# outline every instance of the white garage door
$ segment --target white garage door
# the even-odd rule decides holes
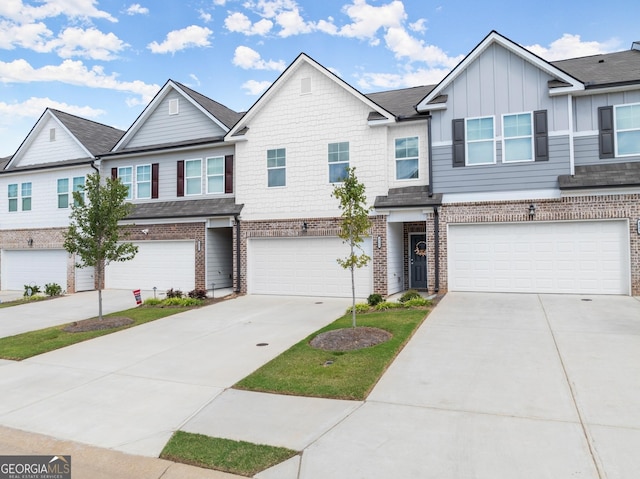
[[[449,291],[530,292],[551,293],[630,294],[628,228],[626,221],[586,221],[582,222],[550,222],[456,225],[450,225],[448,231],[448,255]]]
[[[138,252],[132,261],[110,263],[106,268],[105,284],[107,288],[118,289],[133,289],[151,290],[156,286],[161,293],[171,288],[179,289],[185,293],[194,289],[195,285],[195,250],[194,241],[147,241],[145,242],[131,242],[138,247]]]
[[[255,294],[267,294],[338,297],[350,297],[352,293],[350,271],[343,269],[335,259],[347,257],[350,249],[338,238],[322,238],[288,238],[250,239],[248,247],[248,292]],[[367,297],[372,291],[372,269],[370,265],[356,271],[356,296]],[[371,239],[366,239],[363,246],[366,253],[371,256]]]
[[[43,293],[46,283],[58,283],[65,291],[67,287],[67,259],[68,255],[65,250],[31,250],[3,250],[1,261],[1,275],[2,289],[9,290],[24,290],[24,285],[31,284],[38,285]]]

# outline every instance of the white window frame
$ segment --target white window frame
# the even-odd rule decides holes
[[[69,178],[58,178],[56,183],[57,195],[57,209],[65,209],[69,208],[70,201],[69,200]],[[66,189],[63,191],[60,190],[60,181],[66,181]],[[62,197],[66,197],[66,206],[60,206],[60,201]]]
[[[12,183],[8,185],[7,191],[8,205],[8,212],[13,213],[18,212],[20,203],[19,199],[20,191],[20,183]],[[15,195],[11,195],[11,188],[13,185],[15,188]],[[15,205],[15,209],[11,210],[12,201]]]
[[[327,149],[327,155],[329,171],[328,170],[329,175],[328,176],[329,184],[335,184],[342,183],[344,178],[340,179],[341,180],[332,181],[331,176],[331,167],[338,165],[346,165],[346,168],[348,168],[350,164],[350,145],[348,141],[343,141],[341,142],[337,142],[329,143]],[[342,160],[339,158],[341,154],[345,152],[339,148],[344,145],[346,145],[347,160]],[[331,146],[338,146],[338,151],[334,152],[330,151]],[[333,161],[332,162],[331,158],[332,153],[333,154],[338,156],[337,160]]]
[[[128,187],[128,193],[125,199],[129,200],[133,199],[133,191],[134,175],[134,171],[133,166],[122,166],[117,168],[117,176],[122,184]],[[130,170],[130,181],[128,182],[123,181],[122,170]]]
[[[534,123],[533,112],[529,111],[530,112],[523,112],[503,114],[501,118],[502,122],[502,162],[511,164],[512,163],[531,162],[535,161],[534,140]],[[529,115],[531,129],[529,135],[525,135],[515,136],[507,138],[505,134],[505,117],[516,116],[520,115]],[[530,149],[531,157],[528,159],[508,160],[506,155],[507,147],[507,140],[522,139],[524,138],[529,138]]]
[[[619,154],[619,145],[618,134],[622,132],[640,132],[640,128],[622,129],[618,129],[618,109],[628,107],[635,107],[640,109],[640,103],[630,103],[628,104],[614,105],[614,110],[613,114],[614,120],[614,133],[615,157],[633,157],[640,156],[640,150],[636,152],[625,154]]]
[[[136,199],[151,199],[152,194],[151,189],[152,191],[152,168],[151,164],[143,164],[139,165],[136,165],[135,170]],[[140,168],[144,168],[148,166],[148,180],[140,181],[140,175],[138,169]],[[149,185],[149,192],[148,196],[142,196],[140,193],[140,187],[141,183]]]
[[[76,206],[78,205],[73,197],[73,193],[77,191],[81,192],[82,193],[83,201],[86,197],[85,192],[84,193],[84,188],[86,183],[86,179],[83,175],[78,177],[72,177],[71,182],[71,197],[74,201],[74,203]],[[76,180],[80,180],[81,179],[82,180],[82,184],[80,185],[76,185]],[[81,186],[82,190],[81,191],[79,187],[76,186]]]
[[[286,152],[286,148],[271,148],[267,150],[267,188],[283,188],[287,186],[286,164],[287,156]],[[273,186],[269,185],[269,172],[277,170],[284,170],[284,185],[275,185]],[[277,153],[277,152],[281,150],[284,152],[283,160],[284,158],[284,165],[278,165],[270,167],[269,164],[269,151],[275,151],[276,153],[276,162],[278,158]]]
[[[206,186],[207,194],[223,194],[225,191],[225,156],[214,156],[212,157],[207,157],[205,162],[206,174]],[[222,165],[222,173],[209,174],[209,160],[219,160]],[[219,191],[211,191],[209,187],[210,183],[209,180],[212,178],[217,178],[221,178],[221,187]]]
[[[473,117],[465,118],[465,166],[479,166],[496,164],[496,142],[495,135],[496,131],[495,116],[489,115],[490,116]],[[491,139],[471,140],[468,139],[469,126],[469,122],[475,120],[490,119],[492,120],[493,131],[493,135]],[[482,142],[491,142],[492,146],[492,160],[480,163],[469,163],[469,145]]]
[[[411,136],[399,137],[394,138],[393,146],[394,144],[395,175],[395,181],[414,181],[420,179],[420,137],[416,135]],[[416,139],[418,143],[417,148],[418,153],[417,156],[413,157],[397,158],[397,140],[407,140],[411,139]],[[417,177],[413,178],[398,178],[398,163],[402,161],[413,161],[415,160],[418,166],[417,171]]]
[[[202,171],[203,165],[202,158],[192,158],[194,159],[185,160],[184,165],[184,196],[197,196],[202,195]],[[188,176],[188,163],[200,162],[200,167],[198,168],[199,174],[196,176]],[[189,187],[188,189],[189,180],[195,180],[197,178],[199,186],[199,191],[196,193],[188,193]]]
[[[33,186],[32,182],[24,182],[20,184],[20,199],[21,211],[32,211],[32,206]],[[29,194],[25,195],[25,186],[28,185],[29,190]],[[29,200],[29,207],[25,209],[25,200]]]

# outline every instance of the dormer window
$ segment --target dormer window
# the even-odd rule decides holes
[[[51,142],[55,141],[56,137],[56,130],[55,128],[51,128],[49,131],[49,138],[50,142]]]
[[[175,98],[177,99],[170,99],[169,102],[169,115],[178,115],[179,113],[179,99]]]

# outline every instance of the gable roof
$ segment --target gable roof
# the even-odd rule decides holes
[[[192,104],[213,122],[226,132],[242,117],[242,113],[238,113],[215,101],[175,81],[169,79],[143,111],[113,148],[114,151],[121,149],[135,134],[158,107],[164,98],[172,91],[176,91]]]
[[[586,89],[599,88],[629,84],[640,84],[640,49],[631,49],[626,51],[575,58],[551,62],[555,66],[570,74],[584,83]]]
[[[71,137],[86,154],[86,158],[93,158],[104,152],[109,151],[125,132],[116,128],[54,109],[48,107],[43,113],[20,146],[16,152],[10,159],[5,169],[12,167],[14,163],[22,157],[32,142],[42,129],[45,123],[49,119],[54,119]]]
[[[559,81],[559,88],[554,88],[554,92],[565,93],[584,90],[584,86],[582,82],[568,73],[550,63],[514,42],[505,37],[494,30],[489,33],[441,82],[433,88],[429,94],[419,102],[416,108],[419,112],[423,112],[436,109],[446,108],[446,99],[441,98],[444,89],[448,86],[474,61],[491,45],[497,44],[531,63],[554,78]]]
[[[421,117],[416,110],[416,105],[427,95],[434,89],[436,85],[427,85],[402,89],[379,92],[367,94],[365,96],[391,113],[398,119],[409,119]]]
[[[247,126],[248,121],[268,102],[270,98],[276,94],[279,89],[293,74],[297,70],[303,65],[309,65],[337,85],[361,100],[370,107],[377,116],[376,120],[396,121],[395,115],[367,96],[363,94],[333,73],[304,53],[300,53],[297,57],[274,82],[249,109],[245,114],[226,135],[225,139],[230,139],[235,135],[243,134]]]

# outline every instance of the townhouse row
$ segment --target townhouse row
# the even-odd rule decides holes
[[[24,284],[58,282],[70,292],[96,288],[92,270],[79,268],[62,247],[74,191],[81,188],[88,173],[117,177],[127,186],[134,211],[123,223],[129,239],[140,247],[135,260],[107,265],[105,287],[128,289],[215,289],[232,287],[238,292],[319,296],[351,296],[350,275],[335,262],[347,252],[338,235],[341,220],[337,200],[330,195],[347,167],[355,167],[358,178],[365,184],[373,228],[363,247],[373,260],[356,274],[356,293],[363,298],[372,292],[388,295],[414,287],[432,292],[470,291],[640,295],[640,43],[615,53],[548,62],[493,30],[438,84],[365,95],[303,53],[297,58],[247,112],[234,111],[170,79],[126,132],[48,108],[13,156],[0,165],[0,289],[22,289]]]

